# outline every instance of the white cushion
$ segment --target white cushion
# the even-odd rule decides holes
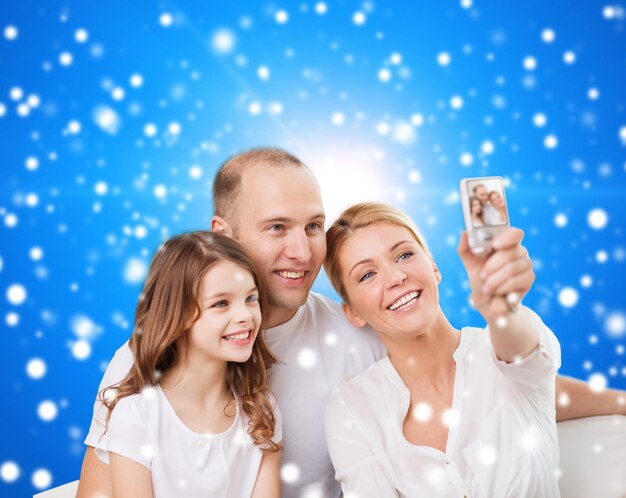
[[[41,493],[34,495],[33,498],[75,498],[76,496],[79,481],[78,480],[53,488]]]
[[[626,416],[614,415],[593,417],[561,422],[557,426],[561,462],[560,466],[562,473],[559,483],[560,491],[563,498],[626,498]]]
[[[626,498],[626,416],[609,416],[591,417],[557,423],[557,428],[561,462],[560,466],[562,474],[559,483],[562,498]],[[37,494],[32,498],[75,498],[78,486],[78,480]]]

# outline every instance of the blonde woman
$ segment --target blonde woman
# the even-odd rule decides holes
[[[503,224],[507,222],[507,217],[506,206],[502,194],[498,191],[494,190],[489,193],[489,201],[496,211],[497,216],[495,216],[492,224],[497,225]]]
[[[413,221],[403,213],[385,204],[365,203],[348,208],[327,232],[326,272],[342,300],[347,317],[355,326],[371,325],[387,348],[389,355],[350,380],[339,383],[331,399],[325,418],[329,451],[344,494],[364,498],[431,497],[559,497],[557,474],[559,461],[555,417],[555,375],[560,363],[559,342],[532,311],[516,305],[532,286],[534,275],[520,241],[524,232],[511,228],[494,239],[495,253],[488,257],[471,254],[464,233],[458,250],[467,271],[473,300],[489,326],[485,329],[469,327],[458,330],[452,326],[439,306],[439,287],[443,278]]]

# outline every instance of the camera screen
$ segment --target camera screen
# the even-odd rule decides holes
[[[467,183],[468,193],[469,211],[471,215],[473,227],[497,226],[508,224],[508,216],[504,194],[504,187],[501,179],[490,178],[472,181]]]

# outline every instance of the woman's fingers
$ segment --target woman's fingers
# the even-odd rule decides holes
[[[509,307],[505,298],[501,297],[493,297],[490,302],[488,306],[488,310],[486,310],[489,316],[504,316],[510,311],[510,307]]]
[[[502,267],[514,260],[521,258],[525,258],[530,261],[527,249],[520,245],[518,245],[511,248],[496,251],[490,255],[488,259],[482,265],[480,274],[483,279],[485,279],[490,275],[498,271]]]
[[[524,237],[524,231],[518,228],[509,227],[497,235],[493,240],[491,246],[497,251],[504,249],[515,247],[520,245]]]
[[[534,273],[532,269],[532,263],[528,257],[524,256],[505,262],[494,271],[489,272],[483,282],[481,291],[485,294],[492,295],[502,295],[510,290],[516,290],[527,291],[534,279]],[[521,283],[530,285],[528,288],[520,287]],[[514,281],[517,285],[515,287]]]
[[[519,302],[529,290],[534,282],[535,278],[534,272],[531,270],[530,272],[526,271],[513,276],[508,279],[499,286],[493,291],[493,295],[498,296],[508,296],[510,300],[510,304],[513,305],[518,304]]]

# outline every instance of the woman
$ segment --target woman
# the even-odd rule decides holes
[[[180,235],[167,241],[154,256],[136,312],[135,327],[129,344],[136,361],[124,380],[100,393],[108,411],[106,431],[95,451],[110,466],[114,497],[124,497],[274,497],[279,496],[279,443],[282,437],[280,416],[267,383],[267,369],[275,360],[259,334],[264,298],[257,271],[239,245],[231,239],[211,232],[193,232]]]
[[[484,213],[483,212],[483,207],[481,201],[476,196],[472,196],[469,198],[470,206],[470,210],[472,221],[474,227],[483,227],[485,223],[483,217]]]
[[[507,213],[505,203],[503,198],[500,192],[494,190],[489,193],[489,201],[496,211],[497,215],[495,216],[492,225],[499,225],[507,223]]]
[[[327,232],[328,253],[325,262],[326,273],[344,302],[343,307],[348,318],[355,326],[371,325],[388,349],[389,355],[349,381],[338,383],[326,413],[326,428],[329,451],[344,493],[362,497],[550,497],[559,495],[557,482],[558,456],[555,421],[554,380],[561,358],[557,340],[545,326],[536,327],[537,316],[525,308],[513,308],[530,288],[535,276],[519,243],[523,232],[511,228],[494,239],[494,254],[477,256],[470,251],[464,233],[458,250],[468,274],[473,301],[488,324],[487,330],[472,328],[454,329],[440,309],[438,295],[441,275],[414,223],[405,214],[385,204],[365,203],[347,209]]]

